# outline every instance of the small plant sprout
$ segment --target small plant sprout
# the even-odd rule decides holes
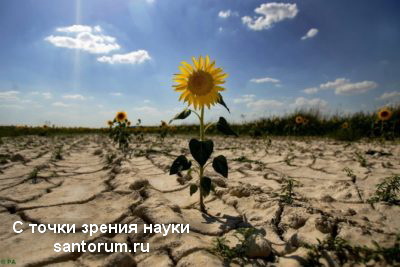
[[[190,152],[197,164],[193,167],[199,176],[199,181],[190,185],[190,195],[195,194],[200,188],[199,197],[200,210],[206,214],[206,210],[203,199],[208,196],[210,192],[214,187],[211,179],[205,175],[205,170],[209,163],[207,163],[214,149],[214,144],[212,140],[206,139],[206,132],[213,124],[205,124],[205,107],[209,108],[215,104],[219,104],[223,106],[229,111],[220,93],[224,88],[220,86],[225,83],[225,79],[228,75],[223,72],[222,68],[217,68],[214,61],[211,62],[208,56],[204,58],[200,56],[198,59],[192,57],[193,65],[183,61],[179,68],[181,73],[175,75],[174,81],[178,84],[174,85],[176,91],[182,93],[179,99],[188,103],[188,107],[178,114],[170,121],[187,119],[193,112],[198,117],[200,129],[199,134],[199,139],[194,138],[190,140],[189,145]],[[180,155],[172,164],[170,170],[170,174],[177,174],[181,172],[192,168],[192,163],[184,155]],[[219,155],[212,160],[212,166],[216,172],[227,178],[228,176],[228,164],[224,155]],[[237,136],[224,117],[220,117],[216,125],[217,129],[224,134]],[[190,109],[191,105],[194,109]]]
[[[129,125],[128,124],[129,120],[128,122],[127,113],[125,112],[121,111],[116,114],[116,116],[112,122],[112,125],[110,125],[110,131],[109,135],[111,139],[112,138],[114,142],[118,144],[118,147],[123,153],[126,157],[128,155],[129,151],[130,134],[128,130]]]
[[[355,157],[356,155],[357,160],[363,168],[364,167],[368,167],[368,163],[366,159],[361,153],[362,152],[357,151],[359,152],[355,152]]]
[[[380,183],[376,186],[376,191],[374,195],[367,201],[371,203],[382,201],[385,202],[392,204],[398,204],[400,201],[400,175],[393,175],[384,179],[384,181]]]
[[[356,178],[357,178],[352,169],[351,169],[347,167],[346,167],[342,170],[347,173],[346,174],[346,175],[351,178],[352,182],[354,183],[356,182]]]
[[[284,178],[283,181],[281,188],[281,190],[280,201],[287,204],[292,204],[293,202],[293,198],[294,194],[293,190],[296,185],[296,181],[291,178]]]

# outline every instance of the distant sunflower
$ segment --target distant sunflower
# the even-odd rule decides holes
[[[349,127],[349,123],[348,122],[344,122],[341,126],[342,129],[348,129]]]
[[[301,116],[296,116],[295,120],[296,124],[303,124],[304,122],[304,118]]]
[[[179,67],[181,73],[175,74],[174,81],[179,84],[174,85],[176,91],[181,93],[179,100],[182,100],[197,109],[205,108],[204,106],[210,107],[218,102],[220,97],[218,93],[226,88],[219,86],[225,83],[225,80],[228,76],[228,74],[223,72],[223,69],[215,67],[215,61],[211,62],[208,56],[204,58],[200,56],[197,60],[194,56],[192,59],[193,65],[183,61]]]
[[[127,126],[130,126],[131,124],[131,122],[129,121],[127,121]]]
[[[161,126],[159,127],[166,128],[167,127],[167,123],[166,122],[162,120],[161,122]]]
[[[117,113],[115,118],[116,120],[116,121],[120,122],[124,122],[127,118],[127,113],[122,111],[121,111]]]
[[[113,126],[113,121],[109,120],[108,120],[107,124],[109,125],[107,126],[111,126],[109,127]]]
[[[392,118],[393,113],[389,108],[385,107],[381,109],[378,112],[378,116],[379,120],[384,121],[390,120],[391,116]]]

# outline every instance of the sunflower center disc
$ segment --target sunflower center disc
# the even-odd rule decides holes
[[[188,89],[194,94],[199,95],[201,96],[206,95],[211,92],[214,86],[213,78],[211,74],[207,72],[201,70],[193,73],[189,78],[188,85]]]

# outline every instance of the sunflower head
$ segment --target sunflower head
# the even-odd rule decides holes
[[[296,116],[295,121],[296,124],[303,124],[304,122],[304,118],[303,117],[299,115],[300,116]]]
[[[349,127],[349,123],[348,122],[344,122],[341,126],[342,129],[348,129]]]
[[[117,121],[121,123],[126,121],[124,120],[127,120],[127,113],[123,111],[121,111],[117,113],[115,119]]]
[[[393,113],[389,108],[385,107],[381,109],[378,112],[378,116],[379,120],[384,121],[390,120],[391,116],[392,118]]]
[[[109,120],[107,122],[108,126],[111,126],[109,127],[113,126],[114,122],[113,124],[113,121]]]
[[[205,108],[204,106],[210,107],[218,102],[220,97],[219,92],[225,90],[221,85],[225,83],[225,80],[228,76],[228,74],[224,73],[222,68],[217,68],[215,65],[215,61],[211,61],[207,55],[204,59],[201,55],[198,59],[192,57],[193,65],[183,61],[179,67],[180,73],[175,75],[174,82],[178,83],[174,86],[176,91],[181,93],[179,100],[182,100],[197,109]]]
[[[128,119],[127,124],[128,127],[129,125],[130,127],[131,123]]]
[[[167,123],[166,122],[162,120],[161,122],[161,126],[159,127],[166,128],[167,127]]]

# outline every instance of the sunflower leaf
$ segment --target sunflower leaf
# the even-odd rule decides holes
[[[198,188],[199,187],[195,184],[191,184],[190,187],[190,195],[192,195],[197,192]]]
[[[181,112],[175,115],[175,117],[169,121],[169,125],[172,121],[177,120],[183,120],[187,118],[191,114],[191,110],[190,109],[186,109]]]
[[[187,161],[189,160],[183,155],[180,155],[175,159],[170,168],[170,175],[177,174],[178,174],[182,171],[190,169],[191,165],[191,161]]]
[[[223,177],[228,178],[228,166],[227,161],[225,157],[226,156],[221,155],[216,157],[215,157],[213,161],[212,165],[215,171],[223,176]]]
[[[201,193],[204,197],[208,196],[210,192],[212,187],[212,183],[210,178],[208,177],[202,177],[200,181]]]
[[[207,161],[211,155],[213,151],[213,145],[214,147],[212,140],[200,141],[196,139],[191,139],[189,143],[189,145],[190,151],[193,157],[200,165],[200,166],[204,166]]]
[[[237,137],[238,137],[238,134],[232,130],[232,129],[224,117],[220,117],[218,122],[217,123],[217,129],[221,132],[226,135],[233,135]]]
[[[224,101],[222,96],[219,92],[219,101],[218,99],[217,103],[225,107],[228,111],[230,114],[230,110]]]

